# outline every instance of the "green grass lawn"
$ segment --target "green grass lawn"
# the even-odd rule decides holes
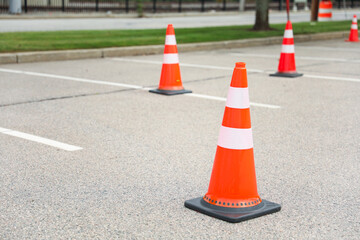
[[[164,44],[165,34],[166,28],[162,29],[138,30],[104,30],[82,31],[65,31],[43,32],[27,32],[5,33],[0,33],[0,52],[4,53],[9,52],[40,51],[52,50],[81,49],[116,47]],[[208,42],[214,41],[233,40],[274,36],[282,36],[285,28],[285,24],[274,24],[270,26],[274,29],[273,30],[256,32],[251,30],[251,26],[235,26],[175,29],[177,42],[178,44],[185,43]],[[351,21],[334,21],[330,22],[323,22],[312,25],[308,22],[304,23],[293,23],[294,34],[303,34],[350,30]]]

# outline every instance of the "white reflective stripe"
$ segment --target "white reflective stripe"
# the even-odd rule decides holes
[[[178,54],[176,53],[174,54],[164,54],[163,63],[166,64],[174,64],[179,63],[179,61]]]
[[[319,9],[319,13],[331,13],[331,9],[327,9],[321,8]]]
[[[233,149],[242,150],[249,149],[253,148],[252,128],[246,129],[229,128],[227,127],[221,126],[220,131],[218,142],[218,146],[229,149]]]
[[[292,53],[296,52],[294,50],[294,45],[288,45],[284,44],[283,43],[281,52],[284,53]]]
[[[318,17],[318,21],[331,21],[331,18],[329,17]]]
[[[166,45],[176,45],[176,40],[175,35],[166,35],[165,44]]]
[[[356,24],[352,24],[351,27],[351,29],[358,29],[358,25]]]
[[[285,30],[284,34],[284,38],[293,38],[293,31],[291,30]]]
[[[228,93],[226,104],[227,107],[241,109],[245,109],[250,107],[249,98],[248,88],[238,88],[230,87]]]

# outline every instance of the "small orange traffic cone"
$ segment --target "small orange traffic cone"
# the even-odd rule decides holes
[[[172,24],[169,24],[166,31],[165,47],[164,52],[163,62],[161,74],[160,79],[159,87],[156,89],[149,90],[150,92],[167,95],[171,95],[187,93],[191,93],[193,91],[186,90],[183,88],[181,78],[179,62],[177,47],[176,43],[175,32]]]
[[[185,201],[185,207],[228,222],[239,222],[279,211],[282,207],[278,204],[261,199],[258,194],[256,180],[254,161],[252,131],[251,127],[247,77],[245,63],[238,62],[235,67],[232,78],[225,109],[222,125],[220,129],[219,139],[209,186],[208,191],[205,196]]]
[[[270,76],[291,77],[298,77],[304,75],[296,72],[295,60],[295,56],[294,43],[292,25],[290,21],[288,21],[286,25],[286,26],[283,39],[282,47],[279,64],[278,67],[278,71],[274,74],[270,74]]]
[[[330,21],[332,17],[332,2],[329,0],[322,0],[319,5],[318,17],[318,21],[320,22],[325,21]]]
[[[355,15],[354,14],[352,22],[351,27],[349,38],[348,40],[345,41],[353,42],[357,42],[359,41],[358,36],[358,31],[357,16]]]

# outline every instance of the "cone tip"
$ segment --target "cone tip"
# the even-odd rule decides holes
[[[237,62],[235,66],[237,68],[245,68],[246,64],[247,63],[241,62]]]
[[[292,31],[292,24],[290,20],[288,20],[285,28],[286,30],[290,30],[291,29]]]
[[[166,31],[166,35],[175,35],[175,31],[172,24],[168,24]]]

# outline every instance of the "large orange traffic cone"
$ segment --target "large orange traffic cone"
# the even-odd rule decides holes
[[[323,0],[319,3],[318,20],[319,22],[326,21],[330,21],[332,17],[332,2],[329,0]]]
[[[180,70],[178,54],[174,29],[172,24],[169,24],[167,28],[166,33],[165,45],[163,62],[159,85],[157,89],[150,90],[150,92],[167,95],[172,95],[186,93],[191,93],[191,91],[184,89],[182,85]]]
[[[295,59],[294,41],[293,34],[292,25],[290,21],[288,21],[285,29],[280,58],[278,67],[278,71],[274,74],[270,74],[270,76],[291,77],[298,77],[304,75],[296,72]]]
[[[358,31],[357,16],[355,15],[354,14],[352,22],[351,27],[349,38],[348,40],[345,41],[353,42],[357,42],[359,41],[358,36]]]
[[[261,199],[258,194],[256,180],[254,161],[252,132],[251,128],[247,76],[245,63],[236,63],[228,94],[222,125],[220,129],[219,139],[209,186],[208,191],[205,196],[185,201],[185,206],[193,210],[230,222],[239,222],[257,217],[279,211],[282,207],[278,204]]]

